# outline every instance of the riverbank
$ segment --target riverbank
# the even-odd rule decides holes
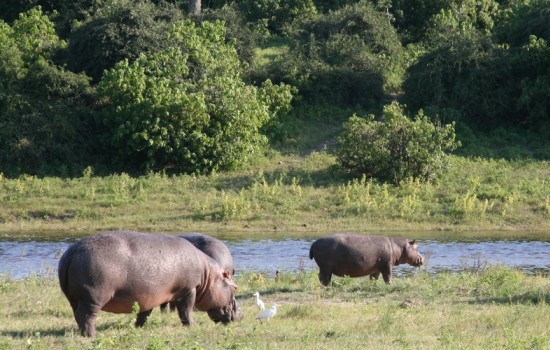
[[[182,175],[173,176],[162,173],[151,173],[145,176],[133,177],[123,173],[105,177],[93,176],[93,169],[87,169],[80,178],[40,178],[24,176],[14,179],[0,177],[0,199],[3,209],[0,213],[0,235],[33,236],[39,234],[61,234],[66,237],[86,235],[95,231],[121,228],[157,232],[197,231],[219,235],[229,234],[251,237],[277,233],[304,235],[340,231],[370,232],[447,231],[543,231],[550,230],[550,163],[546,161],[507,161],[453,156],[451,169],[436,183],[423,183],[410,180],[394,186],[367,179],[351,179],[336,168],[334,156],[323,152],[314,152],[304,157],[273,155],[243,170],[206,176]]]
[[[143,330],[133,328],[134,315],[120,315],[101,312],[97,322],[98,335],[92,339],[80,337],[69,304],[60,291],[55,278],[30,278],[16,281],[0,277],[0,308],[4,316],[0,328],[0,348],[19,349],[25,348],[38,349],[62,348],[69,349],[129,348],[146,349],[346,349],[362,347],[372,349],[409,348],[413,349],[458,348],[481,349],[493,348],[512,349],[520,348],[545,349],[550,345],[550,277],[528,275],[516,270],[499,266],[456,273],[425,274],[396,278],[390,287],[380,281],[372,282],[365,278],[335,278],[332,286],[325,288],[320,285],[315,272],[281,274],[276,278],[250,273],[238,276],[236,281],[239,286],[237,297],[245,313],[244,321],[227,326],[216,325],[202,312],[194,312],[196,325],[187,329],[181,325],[176,313],[164,314],[155,309]],[[268,307],[275,301],[279,306],[277,315],[268,323],[260,324],[255,318],[258,312],[251,294],[257,290]]]

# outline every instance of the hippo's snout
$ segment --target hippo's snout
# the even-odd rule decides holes
[[[411,265],[418,267],[423,265],[425,260],[423,256],[419,254],[418,255],[418,256],[413,262]]]
[[[227,324],[231,322],[237,322],[243,319],[244,314],[240,307],[239,308],[236,301],[234,297],[231,304],[223,308],[219,309],[212,309],[207,311],[208,315],[209,315],[210,319],[216,323],[220,322],[224,324]]]

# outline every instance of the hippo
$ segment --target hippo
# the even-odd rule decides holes
[[[425,259],[418,251],[418,246],[415,241],[404,238],[398,238],[379,236],[371,236],[349,233],[338,233],[316,240],[310,247],[310,258],[315,260],[320,269],[318,277],[322,285],[326,286],[330,283],[332,275],[358,277],[369,275],[371,279],[377,279],[381,273],[386,284],[391,284],[392,268],[397,265],[407,263],[413,266],[421,266]]]
[[[182,325],[191,325],[193,308],[207,312],[210,318],[215,322],[227,323],[242,319],[243,315],[234,298],[237,287],[229,276],[217,262],[185,239],[165,234],[151,234],[128,231],[112,231],[100,233],[84,238],[70,246],[59,259],[58,274],[61,289],[71,305],[75,319],[83,336],[95,336],[95,320],[100,310],[116,313],[131,313],[135,304],[139,307],[135,326],[140,327],[144,325],[153,308],[167,302],[175,303]]]
[[[218,262],[231,279],[234,274],[233,259],[229,249],[222,241],[210,236],[204,234],[191,232],[193,233],[185,233],[177,236],[185,239],[191,243],[197,248]],[[165,303],[160,305],[161,311],[166,311],[168,303]],[[170,303],[170,310],[175,311],[175,303]]]
[[[192,232],[194,233],[185,233],[177,236],[187,240],[210,257],[217,261],[228,275],[232,277],[234,274],[233,258],[227,246],[222,241],[208,235]]]

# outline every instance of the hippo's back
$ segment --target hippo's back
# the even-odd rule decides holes
[[[232,276],[234,272],[233,258],[229,249],[222,241],[207,235],[199,233],[185,233],[178,236],[185,239],[191,243],[197,248],[212,258],[220,264],[224,270],[228,272]]]
[[[310,250],[310,258],[323,255],[353,255],[358,253],[356,252],[367,253],[371,253],[390,244],[389,238],[381,236],[371,236],[349,233],[339,233],[321,238],[312,243]]]

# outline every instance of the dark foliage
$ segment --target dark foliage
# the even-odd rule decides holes
[[[245,18],[238,10],[236,4],[232,3],[217,9],[206,9],[203,13],[201,20],[212,21],[220,20],[224,22],[226,29],[226,40],[234,42],[240,60],[249,64],[253,64],[254,55],[254,51],[256,43],[256,35],[247,24]]]
[[[547,43],[550,42],[550,0],[533,0],[527,3],[522,3],[511,8],[506,19],[500,22],[495,29],[495,36],[497,41],[503,43],[507,43],[514,47],[520,47],[529,43],[531,35],[544,39]]]
[[[165,34],[173,22],[183,17],[182,11],[171,5],[155,5],[150,2],[141,0],[125,0],[101,9],[75,29],[69,36],[69,44],[65,60],[69,69],[75,72],[84,72],[97,83],[104,71],[113,67],[118,62],[124,59],[134,61],[141,53],[154,52],[160,50],[168,45]]]
[[[370,108],[378,105],[383,97],[386,71],[394,58],[399,56],[402,49],[396,33],[385,13],[378,11],[369,2],[363,1],[355,5],[345,7],[339,10],[294,23],[293,35],[295,43],[288,57],[275,68],[277,75],[299,88],[301,94],[309,101],[321,101],[346,106],[354,105]]]
[[[88,106],[92,99],[87,77],[62,70],[43,61],[38,61],[30,66],[26,75],[14,83],[9,94],[0,97],[0,103],[6,107],[0,109],[0,167],[0,171],[9,176],[22,173],[40,175],[79,175],[82,169],[93,162],[94,146],[98,141],[90,132],[93,128],[92,112]]]

